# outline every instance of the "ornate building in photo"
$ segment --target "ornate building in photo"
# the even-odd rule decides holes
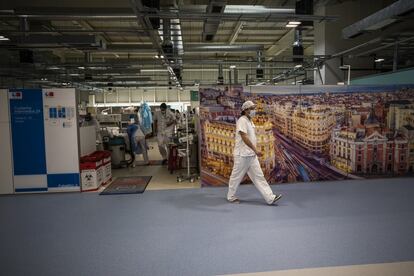
[[[294,108],[292,103],[290,101],[289,103],[283,104],[275,104],[274,107],[274,114],[273,121],[275,128],[285,136],[288,138],[293,138],[293,128],[292,121],[293,121],[292,117]]]
[[[233,118],[233,122],[229,121],[224,121],[217,120],[204,122],[205,144],[206,149],[202,149],[202,160],[205,166],[215,173],[225,177],[229,177],[231,173],[233,162],[233,151],[235,140],[235,118]]]
[[[274,123],[276,128],[285,136],[303,147],[313,153],[320,154],[329,154],[329,144],[331,136],[331,132],[336,122],[334,110],[324,105],[316,105],[309,107],[294,106],[293,103],[287,103],[283,105],[276,104],[274,107]]]
[[[333,130],[330,152],[331,162],[336,168],[349,173],[378,175],[376,174],[403,174],[408,172],[409,168],[409,144],[407,139],[402,135],[397,132],[393,132],[386,129],[382,129],[375,115],[371,114],[364,122],[364,125],[360,125],[355,127],[344,127]]]
[[[413,173],[414,173],[414,127],[411,125],[406,125],[401,128],[401,131],[408,141],[408,148],[409,153],[408,160],[408,172]]]
[[[392,101],[388,103],[389,107],[387,115],[387,127],[391,129],[399,129],[406,125],[414,126],[414,104],[407,100],[400,100],[396,101]]]
[[[253,120],[256,128],[257,144],[257,150],[261,152],[262,156],[259,158],[264,174],[266,175],[272,171],[275,165],[275,150],[274,146],[275,138],[273,132],[273,125],[270,120],[268,116],[264,113],[259,113]]]

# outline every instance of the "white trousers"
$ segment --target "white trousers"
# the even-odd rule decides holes
[[[164,160],[168,158],[168,146],[167,148],[170,139],[168,135],[166,134],[161,134],[161,133],[157,135],[157,140],[159,151],[163,159]]]
[[[143,158],[145,163],[148,163],[149,161],[148,155],[147,144],[145,138],[138,140],[138,143],[140,143],[142,150]]]
[[[262,170],[257,156],[235,156],[233,169],[230,177],[227,198],[229,201],[233,200],[237,198],[235,195],[239,186],[245,175],[247,173],[249,177],[252,181],[255,186],[259,191],[267,203],[271,204],[275,198],[275,195],[269,185],[265,178]]]

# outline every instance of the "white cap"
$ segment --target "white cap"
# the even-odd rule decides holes
[[[242,112],[243,111],[256,105],[251,101],[247,101],[245,102],[244,102],[241,108]]]

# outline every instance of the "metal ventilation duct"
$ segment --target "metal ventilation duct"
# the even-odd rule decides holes
[[[212,41],[217,32],[218,29],[220,24],[220,19],[219,17],[215,18],[211,17],[213,18],[209,18],[204,21],[203,32],[203,40],[206,41]],[[206,13],[209,14],[223,14],[224,12],[227,1],[225,0],[210,0],[209,4],[206,9]]]
[[[257,51],[261,51],[264,49],[263,45],[220,45],[214,44],[216,45],[202,45],[192,46],[186,47],[186,52],[239,52],[246,52],[251,51],[255,52]]]
[[[303,58],[304,50],[302,40],[302,30],[298,29],[296,29],[295,32],[295,36],[292,50],[293,58],[293,62],[298,63],[299,63],[303,62]]]
[[[94,35],[63,35],[59,36],[41,35],[30,35],[28,36],[9,36],[10,41],[4,41],[0,42],[0,47],[4,45],[7,49],[8,47],[33,48],[45,48],[57,46],[66,47],[82,48],[95,49],[106,49],[106,42],[99,37]]]
[[[385,27],[397,21],[396,17],[404,14],[414,10],[414,0],[400,0],[387,7],[367,17],[347,27],[342,30],[342,36],[346,39],[353,38],[360,35],[364,33],[364,32],[377,30]]]

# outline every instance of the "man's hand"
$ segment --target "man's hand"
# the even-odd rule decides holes
[[[256,150],[255,153],[258,157],[262,157],[264,155],[262,153]]]
[[[239,133],[243,141],[247,146],[253,150],[258,157],[262,156],[262,154],[258,151],[257,150],[248,137],[249,136],[245,133],[241,131],[239,131]]]

